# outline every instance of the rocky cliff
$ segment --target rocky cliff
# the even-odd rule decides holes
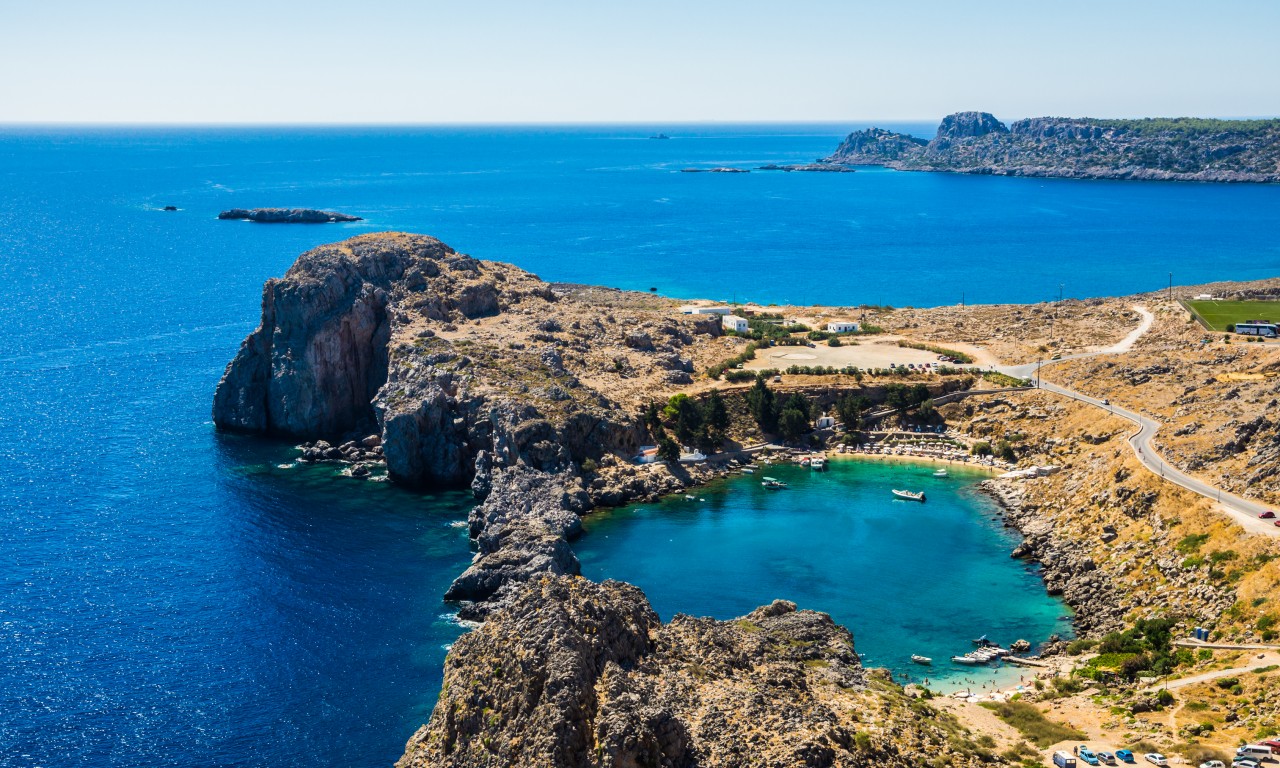
[[[1205,120],[1188,118],[1133,120],[1110,120],[1042,117],[1019,120],[1008,127],[987,112],[962,112],[945,117],[931,141],[874,128],[851,133],[825,163],[840,165],[882,165],[903,170],[946,171],[981,174],[1051,177],[1248,182],[1280,182],[1280,120]]]
[[[443,690],[429,722],[412,737],[397,768],[509,766],[604,767],[672,766],[848,766],[979,765],[978,749],[950,716],[904,696],[900,688],[861,668],[850,633],[822,615],[780,600],[733,621],[678,616],[663,626],[638,588],[616,582],[595,583],[573,577],[542,577],[528,584],[512,602],[475,631],[459,639],[447,658]]]

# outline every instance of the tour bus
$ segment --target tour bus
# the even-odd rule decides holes
[[[1277,338],[1277,324],[1265,321],[1248,321],[1235,324],[1235,332],[1239,334],[1250,335],[1272,338]]]
[[[1064,751],[1056,751],[1053,756],[1053,764],[1059,768],[1076,768],[1077,763],[1074,756]]]

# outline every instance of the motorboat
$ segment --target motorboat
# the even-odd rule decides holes
[[[784,489],[788,487],[786,483],[771,477],[764,477],[761,484],[764,488],[773,490]]]
[[[754,468],[748,467],[743,467],[741,470],[742,473],[747,474],[754,474]]]
[[[909,491],[903,490],[893,489],[892,494],[896,497],[901,499],[922,502],[926,501],[925,494],[923,491],[914,493]]]
[[[925,665],[931,665],[932,661],[930,657],[919,655],[911,655],[911,661],[918,664]]]
[[[975,665],[983,663],[977,658],[967,654],[963,656],[951,656],[951,662],[964,665]]]
[[[948,477],[948,471],[944,468],[940,468],[932,473],[932,476],[938,478],[944,478]]]
[[[816,470],[825,470],[826,458],[819,456],[811,458],[810,467]]]

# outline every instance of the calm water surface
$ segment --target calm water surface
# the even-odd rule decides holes
[[[620,579],[640,586],[665,620],[677,612],[735,618],[777,597],[795,601],[801,607],[824,611],[855,632],[855,644],[866,665],[891,668],[900,679],[929,680],[936,689],[963,687],[965,680],[1017,682],[1020,672],[1015,667],[962,667],[948,662],[949,657],[974,649],[971,640],[985,634],[1004,645],[1020,638],[1039,644],[1055,633],[1071,635],[1066,606],[1046,595],[1036,571],[1008,557],[1019,538],[1003,527],[993,501],[976,491],[974,483],[990,475],[953,467],[948,478],[932,478],[934,465],[836,459],[823,473],[792,465],[775,465],[697,492],[697,500],[675,497],[654,505],[633,506],[587,519],[586,534],[575,546],[587,577]],[[926,492],[926,503],[897,500],[890,493],[895,488]],[[762,489],[759,478],[766,475],[785,481],[791,487],[782,491]],[[912,653],[934,658],[932,668],[909,662]]]
[[[435,700],[445,648],[459,633],[439,595],[471,556],[460,529],[469,500],[450,494],[420,496],[314,471],[278,469],[292,457],[287,446],[218,437],[208,424],[211,390],[241,340],[257,324],[262,281],[283,273],[301,250],[362,232],[399,229],[433,234],[476,257],[509,260],[547,277],[690,296],[798,302],[928,304],[1039,299],[1128,292],[1179,282],[1270,276],[1279,272],[1280,187],[1028,180],[862,171],[854,174],[681,174],[679,167],[804,161],[827,154],[852,125],[568,128],[296,129],[0,129],[0,563],[0,764],[17,766],[258,765],[388,765]],[[698,508],[661,507],[601,521],[582,544],[589,572],[635,578],[663,611],[734,616],[783,595],[851,622],[871,663],[901,664],[889,649],[945,655],[957,638],[989,631],[1002,638],[1021,622],[1036,637],[1052,630],[1058,610],[1038,596],[1038,581],[1006,561],[1008,543],[960,487],[911,512],[869,504],[782,510],[777,518],[742,502],[750,493],[715,492]],[[367,217],[350,225],[272,226],[214,220],[220,209],[277,205],[331,208]],[[1010,607],[976,612],[950,598],[980,587]],[[791,505],[808,495],[798,490],[760,505]],[[948,569],[919,568],[942,557]],[[813,482],[834,483],[848,468]],[[929,133],[933,126],[887,126]],[[644,139],[662,129],[670,141]]]

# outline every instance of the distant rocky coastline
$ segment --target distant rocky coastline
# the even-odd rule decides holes
[[[1043,117],[1024,119],[1007,126],[987,112],[961,112],[944,117],[932,141],[878,128],[852,132],[822,164],[849,166],[876,165],[902,170],[953,172],[984,175],[1105,179],[1171,180],[1213,182],[1280,182],[1280,120],[1215,120],[1190,118],[1122,120]]]
[[[363,221],[361,217],[330,211],[311,209],[259,208],[255,209],[232,209],[219,213],[217,218],[221,220],[243,220],[264,223],[322,223]]]

